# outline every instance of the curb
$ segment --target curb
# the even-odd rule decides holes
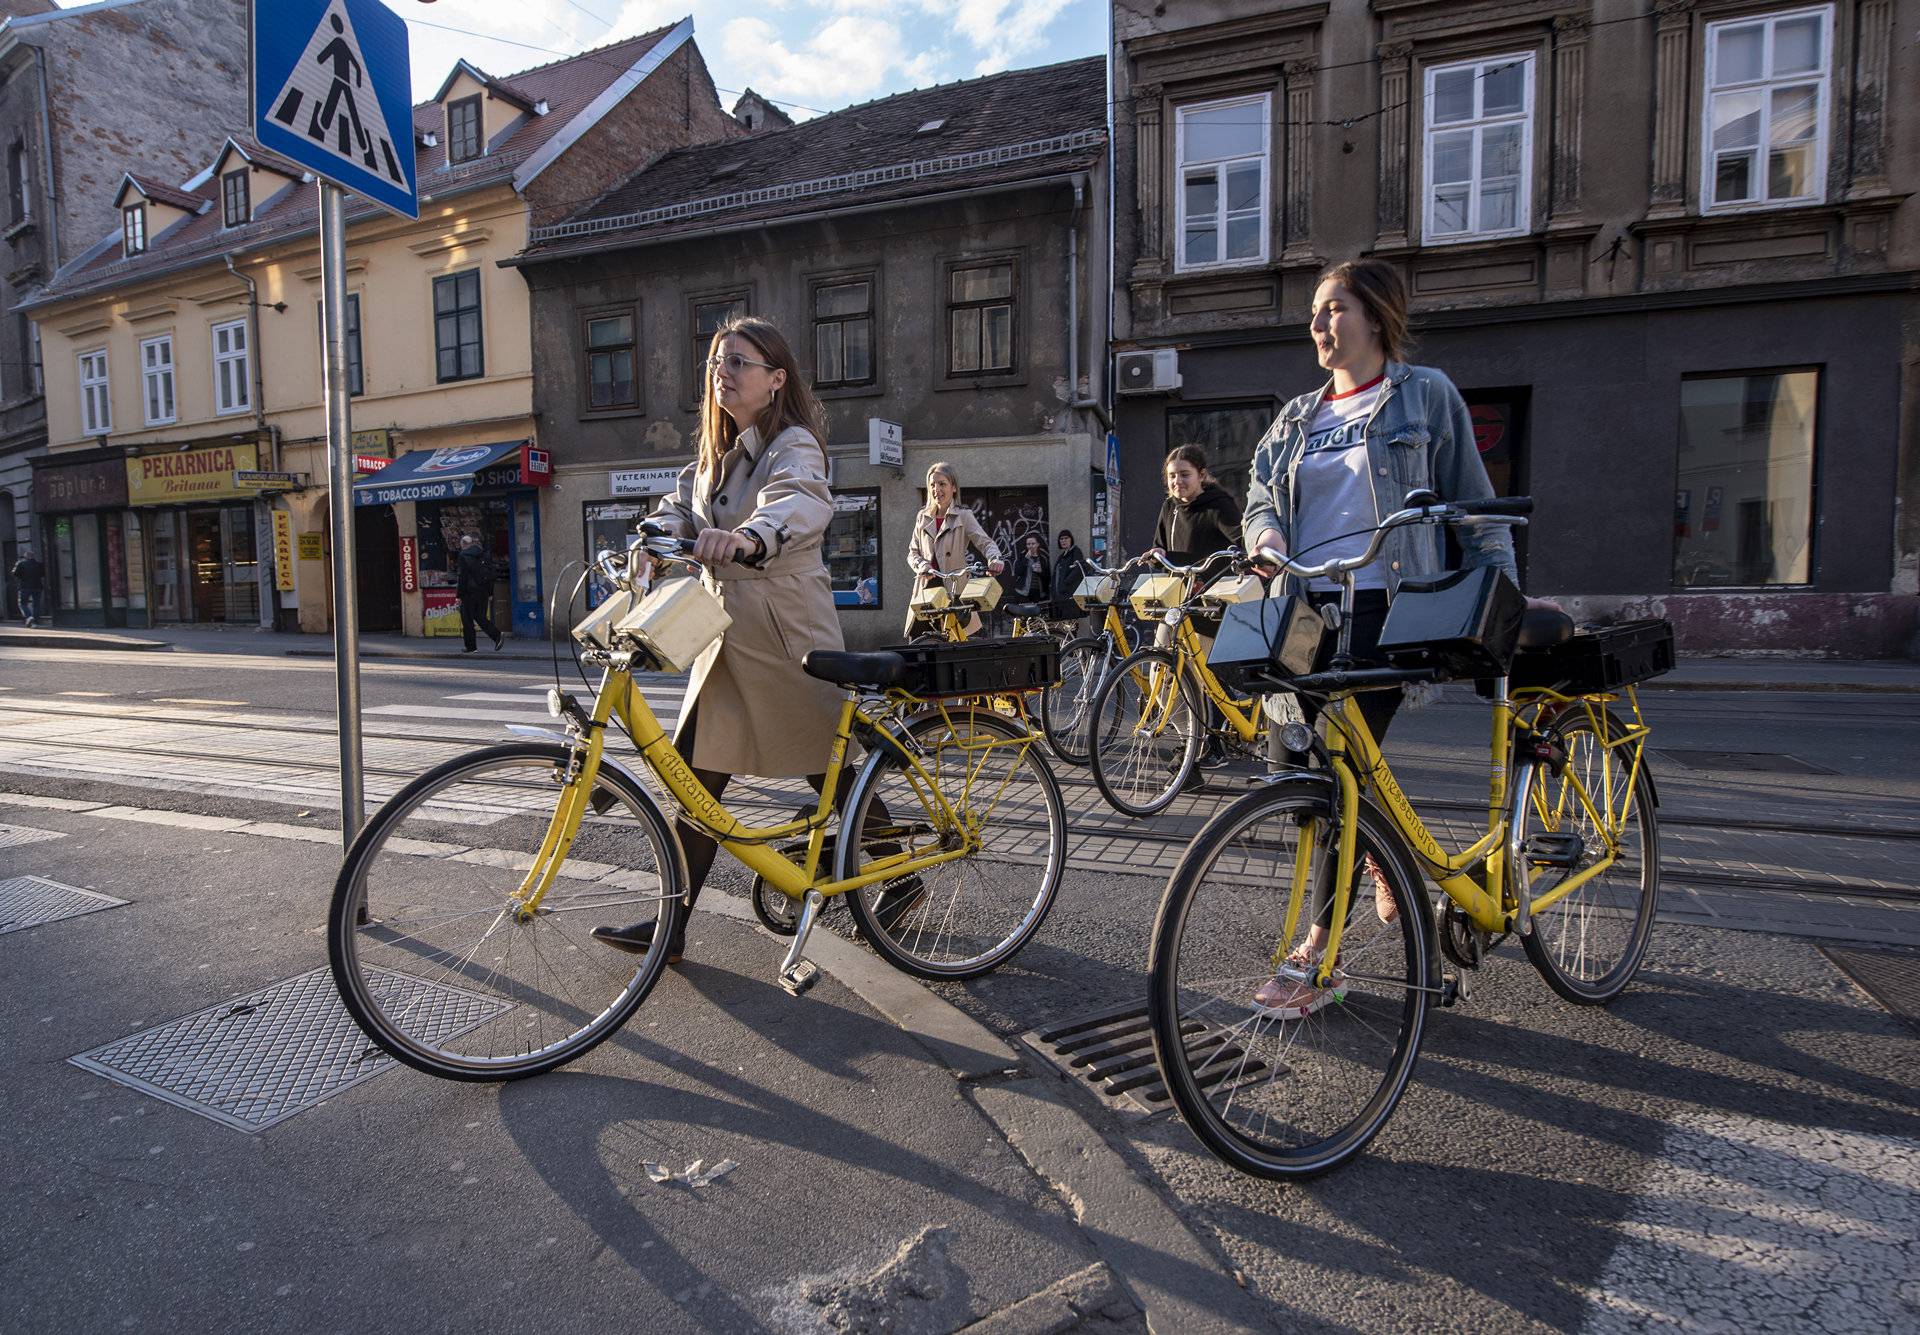
[[[1221,1262],[1164,1199],[1138,1178],[1121,1154],[1051,1086],[1058,1081],[1028,1073],[1021,1053],[978,1022],[899,971],[831,931],[816,931],[809,941],[808,958],[917,1041],[961,1081],[1003,1080],[970,1085],[971,1101],[1036,1174],[1064,1199],[1101,1259],[1145,1312],[1149,1330],[1209,1333],[1272,1330],[1258,1302],[1221,1269]],[[709,883],[695,909],[753,923],[766,936],[744,897]]]
[[[1641,690],[1754,693],[1760,692],[1900,694],[1920,694],[1920,683],[1819,681],[1769,682],[1700,680],[1662,681],[1656,680],[1639,685]]]
[[[500,662],[545,663],[551,661],[547,655],[494,653],[488,655],[457,653],[371,649],[362,647],[358,656],[361,660],[374,659],[440,662],[470,666],[469,657],[474,662]],[[332,649],[293,648],[281,651],[283,656],[333,659],[335,655]]]
[[[107,635],[91,635],[84,632],[68,632],[52,631],[41,633],[30,629],[17,632],[10,631],[0,635],[0,648],[13,647],[69,648],[134,652],[171,651],[173,646],[168,642]]]

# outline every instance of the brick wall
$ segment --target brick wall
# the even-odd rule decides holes
[[[532,226],[544,225],[564,218],[675,147],[743,136],[745,131],[721,106],[709,72],[695,45],[689,41],[533,182],[528,191]]]

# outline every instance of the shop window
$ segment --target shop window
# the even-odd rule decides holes
[[[825,542],[825,555],[837,607],[882,608],[880,548],[880,492],[876,489],[837,491],[833,495],[833,512]]]
[[[704,401],[709,372],[706,363],[715,332],[729,320],[747,313],[747,297],[743,294],[729,294],[695,301],[691,308],[691,323],[693,351],[692,403],[697,406]]]
[[[216,414],[224,415],[245,412],[251,408],[251,382],[247,322],[243,319],[212,326],[215,402]]]
[[[240,168],[222,175],[222,187],[223,227],[233,227],[243,225],[250,220],[249,175],[247,168]]]
[[[457,164],[479,157],[483,151],[481,105],[480,96],[476,94],[447,104],[448,135],[447,139],[448,161]]]
[[[1675,513],[1674,588],[1794,586],[1810,584],[1819,374],[1814,369],[1693,377],[1682,380]]]
[[[347,295],[345,324],[347,373],[350,397],[363,395],[365,391],[361,339],[360,293],[351,293]],[[321,356],[324,363],[326,334],[324,304],[316,304]]]
[[[818,282],[812,287],[815,353],[814,382],[815,389],[847,387],[872,384],[876,378],[875,363],[873,282],[870,276],[858,279]]]
[[[78,361],[82,428],[84,434],[91,436],[108,434],[112,429],[107,350],[101,349],[79,354]]]
[[[638,356],[635,313],[630,309],[599,312],[584,317],[582,339],[585,355],[585,374],[588,410],[609,411],[638,407]]]
[[[1434,241],[1524,234],[1531,227],[1531,125],[1534,59],[1524,53],[1429,68],[1425,80],[1425,239]]]
[[[482,338],[480,299],[480,275],[478,269],[436,278],[433,282],[437,378],[442,383],[480,377],[483,373]]]
[[[626,551],[638,520],[650,512],[656,500],[650,498],[583,503],[584,560],[595,563],[603,552],[621,553]],[[614,591],[611,582],[597,571],[591,571],[588,576],[585,592],[588,608],[595,607]]]
[[[970,376],[1011,372],[1015,363],[1017,297],[1015,263],[1011,259],[951,266],[948,277],[948,375]]]
[[[1267,257],[1269,227],[1270,96],[1262,95],[1184,106],[1176,109],[1176,175],[1178,215],[1176,265],[1178,270],[1264,262]]]
[[[146,215],[144,205],[135,204],[123,209],[123,256],[129,258],[139,255],[146,250]]]
[[[1825,197],[1832,6],[1707,25],[1701,195],[1706,210],[1818,201]]]
[[[1166,450],[1189,444],[1200,446],[1206,452],[1211,476],[1244,507],[1254,449],[1274,419],[1275,410],[1269,401],[1252,404],[1219,405],[1168,410]],[[1155,489],[1164,488],[1164,478],[1154,478]]]
[[[169,334],[143,340],[140,345],[143,400],[145,425],[151,426],[172,423],[176,418],[173,340]]]

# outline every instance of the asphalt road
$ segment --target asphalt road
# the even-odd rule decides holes
[[[221,1126],[69,1064],[70,1056],[310,971],[322,961],[318,918],[334,865],[330,662],[277,656],[0,650],[0,798],[0,825],[58,835],[0,849],[0,876],[37,875],[131,900],[128,906],[0,937],[9,964],[0,1115],[19,1128],[3,1155],[15,1207],[0,1225],[1,1324],[17,1329],[342,1328],[879,1329],[949,1330],[1067,1286],[1092,1289],[1059,1330],[1139,1321],[1100,1294],[1100,1262],[1127,1221],[1101,1217],[1116,1197],[1076,1194],[994,1120],[997,1076],[958,1082],[863,998],[832,979],[798,1002],[772,986],[778,947],[731,919],[699,914],[690,957],[618,1039],[565,1073],[512,1087],[454,1087],[392,1069],[256,1135]],[[1896,1330],[1920,1323],[1915,1031],[1860,992],[1817,948],[1821,942],[1920,943],[1911,861],[1919,720],[1901,696],[1648,693],[1661,749],[1768,756],[1716,770],[1662,762],[1659,785],[1678,869],[1641,979],[1608,1010],[1574,1009],[1555,999],[1514,948],[1498,952],[1470,1000],[1434,1016],[1412,1092],[1363,1160],[1310,1186],[1275,1187],[1225,1171],[1171,1118],[1113,1110],[1025,1048],[1015,1048],[1250,1299],[1235,1321],[1276,1329],[1625,1329],[1660,1324]],[[1201,794],[1152,827],[1113,819],[1077,775],[1065,775],[1079,844],[1055,913],[1023,954],[993,977],[934,993],[1004,1039],[1141,997],[1151,913],[1180,840],[1229,794]],[[368,663],[370,790],[543,713],[531,665],[477,659],[458,664]],[[1389,754],[1417,795],[1471,802],[1485,782],[1459,759],[1485,722],[1456,696],[1397,722]],[[709,1187],[654,1182],[642,1164],[740,1163]],[[119,805],[133,817],[19,804],[36,796]],[[243,820],[295,833],[247,834]]]

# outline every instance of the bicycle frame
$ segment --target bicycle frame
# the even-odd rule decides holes
[[[842,879],[821,879],[826,830],[856,725],[882,730],[887,718],[861,709],[857,692],[849,690],[843,702],[821,792],[811,814],[769,826],[745,826],[707,789],[675,747],[634,682],[628,665],[609,665],[569,767],[566,785],[538,853],[514,895],[520,915],[532,915],[552,884],[584,820],[603,755],[607,726],[616,713],[648,766],[687,817],[775,889],[797,900],[814,890],[827,898],[969,856],[980,848],[979,826],[992,812],[998,793],[972,821],[956,809],[910,748],[896,745],[892,750],[908,767],[908,779],[935,823],[941,849],[933,852],[904,852],[873,860],[861,874]],[[986,751],[1005,745],[1032,746],[1034,737],[965,739],[956,742],[963,752]],[[800,862],[780,852],[774,844],[805,834],[808,839]],[[967,808],[977,766],[969,763],[961,805]],[[952,721],[948,703],[932,701],[942,717]],[[917,701],[917,697],[894,693],[896,702]]]

